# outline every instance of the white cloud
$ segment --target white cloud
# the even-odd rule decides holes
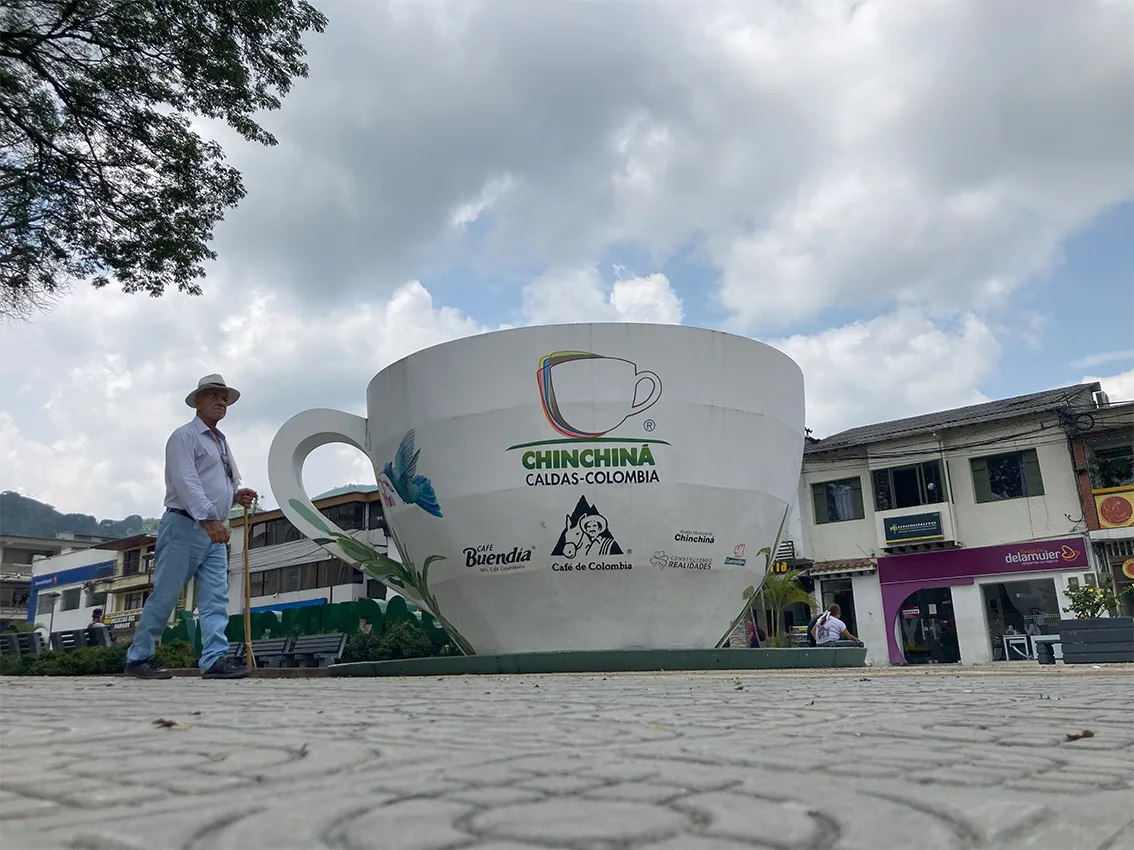
[[[247,392],[227,423],[244,470],[263,487],[263,461],[274,430],[293,412],[317,405],[361,411],[367,379],[391,361],[433,343],[506,325],[580,321],[676,322],[715,314],[730,329],[771,336],[804,367],[814,433],[977,401],[1014,334],[1042,353],[1045,320],[1019,292],[1055,264],[1067,236],[1134,193],[1128,162],[1134,133],[1132,3],[832,0],[777,4],[732,0],[655,4],[473,0],[458,4],[324,0],[328,33],[311,39],[311,73],[265,121],[281,142],[271,150],[249,146],[218,130],[250,193],[217,232],[223,267],[212,267],[201,299],[170,294],[158,301],[80,288],[50,314],[0,333],[0,482],[68,509],[113,516],[160,509],[161,451],[168,431],[187,416],[182,397],[200,375],[217,370]],[[354,450],[323,448],[307,468],[311,491],[373,475]],[[676,293],[667,275],[600,275],[609,261],[657,271],[676,256],[706,270]],[[480,320],[440,303],[418,282],[436,274],[445,278]],[[1134,398],[1130,371],[1102,379],[1113,397]],[[1114,351],[1084,357],[1075,368],[1092,372],[1131,353]]]
[[[1101,383],[1102,388],[1108,395],[1112,403],[1134,401],[1134,368],[1123,373],[1107,377],[1085,377],[1081,380],[1085,383],[1097,381]]]
[[[1077,369],[1084,369],[1091,368],[1115,361],[1125,361],[1129,362],[1134,361],[1134,349],[1123,349],[1114,351],[1102,352],[1085,356],[1078,359],[1069,364],[1071,367]]]
[[[608,288],[602,283],[597,269],[592,268],[547,272],[524,287],[522,313],[526,324],[540,324],[603,321],[617,321],[680,324],[683,317],[683,301],[675,294],[666,275],[654,273],[649,276],[615,280]]]
[[[81,511],[106,516],[160,513],[163,492],[163,448],[169,433],[192,415],[183,398],[201,375],[216,371],[244,392],[223,425],[249,485],[266,490],[266,453],[274,432],[287,417],[308,407],[327,406],[363,413],[368,379],[387,364],[423,347],[486,329],[451,308],[435,308],[429,293],[416,281],[401,286],[383,303],[314,312],[287,298],[218,284],[212,297],[194,300],[172,294],[159,302],[107,292],[82,292],[33,325],[11,327],[0,339],[0,386],[18,387],[22,403],[0,405],[0,487],[15,489],[67,511]],[[372,477],[372,472],[354,449],[324,448],[312,456],[304,475],[311,492]]]
[[[989,327],[973,315],[959,322],[941,323],[922,311],[907,308],[872,320],[827,330],[812,336],[797,335],[771,343],[797,361],[805,373],[808,425],[817,437],[828,436],[846,428],[987,401],[975,388],[994,372],[1001,348]]]

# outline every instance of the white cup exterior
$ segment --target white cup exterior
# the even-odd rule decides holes
[[[763,580],[797,492],[804,439],[803,377],[797,365],[783,353],[750,339],[696,328],[663,325],[581,324],[514,329],[462,339],[417,352],[380,371],[367,388],[367,419],[332,410],[307,410],[285,423],[273,442],[268,462],[272,490],[286,516],[302,531],[439,617],[465,650],[479,653],[706,647],[717,645]],[[301,487],[303,461],[315,446],[341,441],[363,450],[373,461],[389,529],[416,585],[400,581],[351,543],[335,543]]]

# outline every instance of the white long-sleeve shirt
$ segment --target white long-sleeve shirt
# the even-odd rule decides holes
[[[225,520],[232,506],[235,492],[240,483],[240,475],[223,433],[211,430],[198,416],[191,421],[175,430],[166,443],[165,479],[166,485],[165,507],[185,510],[196,520]]]

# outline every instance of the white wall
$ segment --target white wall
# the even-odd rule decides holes
[[[804,526],[802,536],[810,540],[811,556],[816,562],[874,556],[881,550],[876,527],[871,471],[940,459],[944,453],[950,499],[939,507],[952,514],[957,539],[966,549],[1077,534],[1086,530],[1083,522],[1075,522],[1083,513],[1071,458],[1064,435],[1054,417],[1046,419],[1033,418],[943,432],[941,445],[933,436],[883,442],[851,450],[861,455],[867,449],[872,459],[819,460],[816,456],[804,456],[804,472],[800,492],[800,513]],[[1031,449],[1037,452],[1045,495],[978,504],[975,499],[970,459],[978,457]],[[816,525],[810,485],[856,476],[862,480],[865,519]],[[1043,429],[1024,438],[1007,439],[1011,435]],[[924,506],[923,510],[936,510],[938,506]]]
[[[1044,425],[1047,429],[1039,434],[982,447],[948,452],[949,477],[956,514],[958,538],[966,548],[971,548],[1065,536],[1085,532],[1085,524],[1075,522],[1083,513],[1071,456],[1063,433],[1053,419],[1043,422],[1033,420],[1025,427],[1019,424],[982,429],[975,434],[949,438],[945,446],[995,439]],[[977,504],[975,500],[970,458],[1024,450],[1036,449],[1045,495]]]

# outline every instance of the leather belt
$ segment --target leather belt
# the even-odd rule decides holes
[[[170,507],[166,509],[170,512],[175,513],[190,519],[193,520],[192,515],[188,512],[184,510]]]

